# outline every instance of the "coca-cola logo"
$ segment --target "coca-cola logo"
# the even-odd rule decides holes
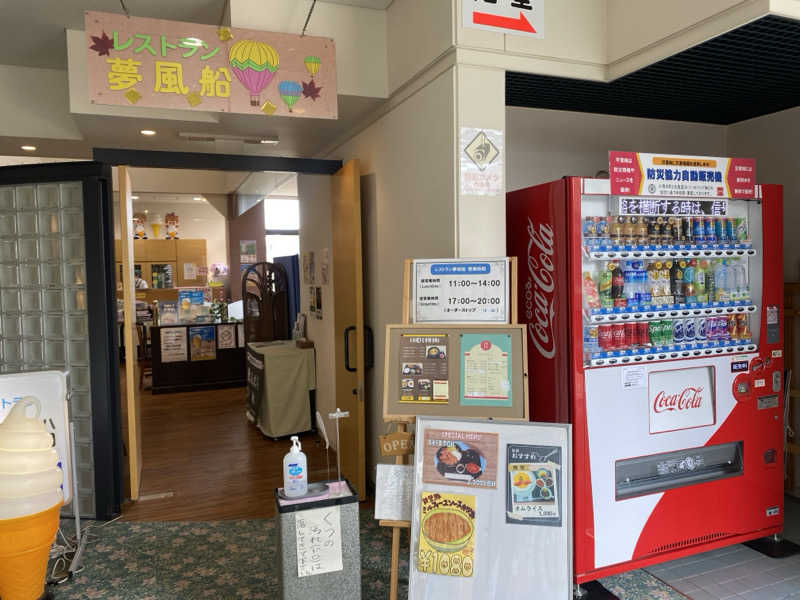
[[[555,344],[553,327],[555,286],[554,273],[554,236],[553,229],[550,225],[542,223],[536,226],[529,217],[527,230],[529,237],[527,256],[528,275],[525,285],[525,312],[529,335],[532,343],[544,358],[553,358],[555,351]]]
[[[702,393],[703,387],[686,387],[679,393],[669,394],[663,391],[659,391],[656,395],[653,402],[653,412],[660,413],[667,411],[682,411],[701,408],[703,401]]]

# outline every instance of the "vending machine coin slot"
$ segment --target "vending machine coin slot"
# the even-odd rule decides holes
[[[774,371],[772,374],[772,392],[781,392],[781,375],[780,371]]]
[[[769,344],[776,344],[780,342],[779,314],[779,310],[777,306],[766,306],[766,320],[767,324],[766,335],[766,342]]]

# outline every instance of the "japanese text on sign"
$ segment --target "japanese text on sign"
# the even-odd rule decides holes
[[[483,261],[469,260],[414,260],[414,322],[441,322],[445,321],[462,322],[508,322],[508,260],[504,258]]]
[[[617,198],[616,214],[625,215],[635,215],[656,216],[663,215],[686,216],[723,216],[727,215],[727,200],[675,200],[664,198],[642,198],[621,196]]]
[[[89,92],[91,103],[228,112],[267,116],[274,115],[325,118],[337,118],[337,98],[334,42],[329,38],[294,35],[134,17],[124,15],[86,11],[85,19]]]
[[[300,511],[296,512],[296,532],[298,577],[302,577],[343,570],[342,556],[340,512],[339,506],[330,507]]]
[[[679,196],[693,198],[753,198],[755,194],[755,164],[753,159],[681,156],[667,156],[630,152],[612,152],[608,154],[611,195]]]

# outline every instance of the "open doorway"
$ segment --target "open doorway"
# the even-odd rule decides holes
[[[344,327],[334,309],[333,296],[341,295],[342,286],[352,286],[355,274],[339,269],[351,282],[335,281],[334,266],[338,253],[333,243],[334,177],[314,174],[308,206],[328,202],[328,214],[303,222],[296,174],[237,171],[222,172],[152,168],[128,168],[129,187],[120,180],[115,187],[130,197],[130,227],[123,227],[122,210],[116,216],[118,237],[115,250],[115,273],[122,274],[127,266],[122,244],[126,235],[133,235],[130,257],[135,304],[134,383],[132,396],[125,363],[121,367],[122,438],[126,450],[124,479],[139,487],[126,495],[138,501],[125,505],[123,515],[130,520],[205,520],[270,517],[274,510],[274,488],[282,486],[281,461],[288,447],[288,438],[273,440],[244,416],[248,401],[245,378],[246,342],[239,322],[243,312],[241,278],[251,264],[294,262],[294,271],[287,266],[290,286],[297,289],[288,319],[290,333],[298,312],[313,320],[305,334],[314,342],[316,387],[322,413],[337,406],[347,409],[348,397],[341,400],[333,384],[339,363],[363,365],[363,349],[352,349],[349,361],[341,357]],[[342,447],[352,462],[342,470],[353,481],[364,476],[363,411]],[[309,479],[318,481],[328,477],[326,455],[315,431],[300,435],[309,460]],[[186,296],[193,302],[186,324],[185,348],[175,346],[171,316],[177,311],[180,322]],[[212,328],[214,334],[194,348],[195,332]],[[174,373],[194,367],[187,378],[163,378],[165,367]],[[219,328],[229,329],[233,325],[233,348],[223,343]],[[356,309],[354,288],[338,304]],[[124,277],[118,277],[119,304],[125,309]],[[341,379],[350,396],[364,386]],[[324,229],[329,235],[320,237],[308,227]],[[184,361],[166,355],[184,350]],[[357,218],[360,230],[360,214],[347,214],[347,219]],[[335,477],[335,454],[329,454]],[[356,394],[354,409],[364,401]],[[166,328],[172,333],[167,341],[162,334]],[[131,469],[138,469],[137,477],[131,477]],[[228,315],[217,312],[221,304]],[[309,422],[315,421],[312,407]]]

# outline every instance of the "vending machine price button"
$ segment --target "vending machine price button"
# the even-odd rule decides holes
[[[757,379],[755,380],[754,381],[754,388],[758,388],[765,387],[766,383],[766,379]]]

